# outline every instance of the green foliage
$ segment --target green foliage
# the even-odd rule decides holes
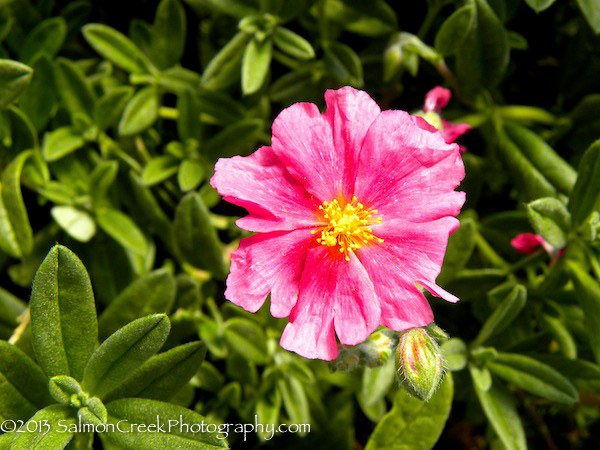
[[[455,448],[457,431],[469,442],[510,449],[590,447],[599,421],[600,334],[600,11],[597,1],[511,0],[427,1],[417,6],[383,0],[178,0],[132,1],[133,15],[110,2],[21,0],[0,3],[0,421],[23,421],[26,433],[0,433],[0,448],[225,448],[229,446],[300,448]],[[398,333],[381,329],[387,348],[379,350],[372,339],[355,347],[343,347],[336,362],[309,361],[281,349],[279,342],[286,320],[271,317],[268,304],[251,314],[224,299],[232,253],[246,233],[235,226],[235,216],[245,213],[224,203],[210,183],[217,159],[248,154],[271,141],[271,123],[279,111],[295,102],[313,102],[324,108],[323,92],[346,84],[365,89],[383,109],[421,110],[425,94],[437,84],[450,88],[454,97],[435,120],[469,124],[473,129],[458,141],[464,146],[466,203],[457,230],[451,234],[437,284],[461,299],[455,306],[432,299],[435,320],[448,334],[429,328],[443,355],[444,381],[428,403],[411,396],[398,381],[392,354],[399,341]],[[67,429],[77,424],[110,425],[122,420],[152,427],[158,415],[163,423],[183,417],[183,423],[310,424],[298,434],[256,429],[244,435],[229,430],[228,437],[173,427],[169,432],[83,433]],[[519,233],[536,233],[545,244],[522,256],[510,244]]]

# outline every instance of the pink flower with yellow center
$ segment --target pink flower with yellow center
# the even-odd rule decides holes
[[[272,145],[263,147],[250,156],[219,159],[211,183],[227,201],[245,208],[249,214],[237,221],[238,227],[258,233],[242,240],[231,256],[231,272],[227,280],[226,298],[249,311],[256,312],[270,293],[270,310],[274,317],[290,317],[281,339],[281,346],[308,358],[335,359],[338,353],[337,338],[342,344],[355,345],[364,341],[380,324],[397,331],[429,324],[434,314],[418,285],[451,302],[459,299],[434,284],[443,260],[449,234],[460,224],[456,217],[465,199],[464,193],[454,191],[464,176],[464,169],[457,144],[447,144],[441,134],[419,118],[402,111],[382,111],[366,92],[346,87],[325,92],[327,108],[323,115],[312,103],[297,103],[282,111],[274,121]]]

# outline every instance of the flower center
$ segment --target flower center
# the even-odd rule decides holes
[[[378,224],[382,223],[382,218],[378,217],[372,217],[372,215],[377,214],[378,210],[365,210],[363,204],[359,203],[355,195],[351,202],[346,204],[342,207],[337,199],[330,202],[325,201],[318,208],[323,211],[323,218],[328,221],[327,225],[321,230],[321,234],[317,241],[322,245],[332,247],[339,246],[339,251],[345,255],[345,259],[349,261],[348,251],[358,249],[364,245],[374,240],[380,243],[384,241],[373,234],[370,225]],[[313,230],[312,234],[318,233],[318,230]]]

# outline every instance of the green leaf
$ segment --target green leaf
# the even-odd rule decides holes
[[[578,394],[576,389],[569,380],[551,367],[532,358],[520,354],[498,353],[497,357],[492,361],[488,362],[487,366],[492,373],[516,385],[529,392],[555,402],[561,403],[572,404],[578,400]]]
[[[197,341],[178,346],[168,351],[154,356],[145,363],[123,383],[116,389],[107,395],[105,402],[109,402],[121,398],[127,397],[146,398],[155,400],[168,401],[180,390],[185,386],[198,370],[205,358],[206,348],[204,344]]]
[[[20,95],[23,90],[28,86],[32,78],[32,70],[30,67],[16,61],[4,59],[0,59],[0,108],[5,108]]]
[[[357,87],[363,86],[363,73],[361,61],[357,54],[347,45],[335,42],[331,42],[324,48],[325,52],[325,64],[331,74],[342,84],[348,84]]]
[[[177,159],[169,155],[161,155],[150,160],[146,165],[142,173],[142,183],[146,186],[152,186],[166,180],[178,172],[180,161]]]
[[[75,151],[80,148],[85,144],[85,140],[78,130],[70,126],[65,126],[45,134],[44,139],[42,152],[45,160],[51,162],[59,159]]]
[[[556,0],[525,0],[526,2],[532,9],[538,13],[550,7]]]
[[[558,249],[566,247],[568,235],[571,225],[571,217],[565,206],[560,200],[550,197],[537,199],[527,205],[527,211],[528,217],[535,231],[543,237],[549,244]]]
[[[527,291],[525,287],[521,285],[515,285],[486,321],[483,325],[478,335],[472,343],[473,346],[481,345],[491,338],[497,335],[507,327],[519,314],[525,305],[527,296]]]
[[[442,343],[440,347],[443,356],[444,364],[444,368],[445,368],[451,371],[458,371],[463,369],[467,365],[468,351],[465,342],[458,338],[452,338]]]
[[[244,119],[222,130],[205,143],[204,150],[208,156],[216,160],[219,157],[230,157],[242,153],[251,148],[256,136],[263,126],[263,121],[259,119]]]
[[[221,448],[228,448],[227,441],[218,437],[225,437],[215,432],[197,430],[197,426],[192,430],[191,425],[204,423],[206,430],[212,422],[199,414],[183,407],[149,399],[121,399],[106,404],[109,415],[108,423],[116,425],[120,421],[126,421],[132,424],[148,424],[149,428],[145,431],[137,427],[130,430],[126,433],[117,431],[104,433],[104,436],[111,442],[122,448],[151,449],[163,448],[167,449],[206,450]],[[165,432],[157,432],[157,421]],[[127,423],[121,422],[121,428]]]
[[[155,70],[145,54],[128,38],[118,31],[108,26],[101,24],[88,24],[83,27],[83,34],[88,43],[102,56],[128,72],[146,74],[151,73]]]
[[[107,208],[101,208],[96,211],[96,216],[97,224],[110,236],[127,249],[141,256],[146,256],[148,249],[148,244],[143,234],[133,220],[119,210]]]
[[[81,69],[73,62],[64,58],[58,58],[54,66],[55,70],[54,72],[57,90],[59,93],[67,110],[73,115],[77,113],[83,113],[91,118],[95,102],[95,95],[90,85],[86,79]]]
[[[14,154],[39,147],[37,132],[28,117],[18,108],[10,104],[6,110],[7,115],[11,129],[12,147],[12,153]]]
[[[108,204],[106,197],[109,189],[113,183],[118,173],[118,163],[115,161],[102,161],[97,164],[90,175],[89,184],[89,191],[92,198],[92,204],[93,208],[98,209],[98,207],[105,206]]]
[[[203,165],[199,160],[187,159],[180,164],[178,171],[178,183],[180,188],[183,192],[187,192],[196,188],[197,188],[203,179],[205,170]]]
[[[505,387],[498,383],[494,383],[489,389],[485,391],[480,388],[477,383],[474,383],[475,391],[483,408],[485,414],[501,441],[507,450],[527,450],[527,446],[524,429],[511,394]]]
[[[536,134],[524,127],[514,123],[506,123],[504,126],[507,135],[523,154],[543,176],[557,188],[562,193],[569,194],[572,190],[576,180],[577,174],[573,168],[566,162],[543,140]]]
[[[327,18],[340,24],[350,31],[368,36],[378,36],[388,34],[397,28],[397,22],[396,15],[393,8],[389,4],[382,0],[374,0],[367,3],[360,0],[330,0],[324,3],[324,13]]]
[[[475,9],[472,4],[467,4],[454,12],[441,26],[436,36],[434,45],[436,50],[443,55],[450,55],[455,54],[469,33],[472,22],[474,19]]]
[[[272,424],[275,428],[279,423],[279,418],[282,402],[281,392],[279,391],[274,384],[268,391],[262,393],[258,398],[256,402],[255,409],[256,419],[257,423],[265,425]],[[263,440],[270,439],[270,433],[267,433],[264,428],[257,430],[257,433]]]
[[[378,367],[365,367],[362,378],[361,388],[358,394],[358,399],[363,410],[373,407],[383,400],[394,383],[396,371],[394,358],[389,358],[386,364]],[[377,422],[383,414],[379,417],[368,417]],[[387,412],[385,407],[383,413]]]
[[[310,412],[307,395],[303,385],[296,377],[285,377],[277,381],[277,387],[281,394],[284,406],[291,423],[300,424],[307,424],[311,422],[310,417]]]
[[[5,418],[16,420],[27,420],[39,409],[53,402],[48,392],[48,384],[46,376],[39,366],[20,350],[6,341],[0,340],[0,419]]]
[[[242,318],[233,318],[226,321],[224,325],[224,336],[231,349],[253,362],[260,364],[266,363],[268,355],[267,342],[266,337],[261,327],[255,322]]]
[[[105,339],[127,323],[144,316],[156,313],[168,313],[175,300],[175,279],[168,269],[159,269],[139,277],[117,296],[103,312],[99,319],[99,332],[101,341]]]
[[[600,363],[600,333],[597,332],[600,330],[600,284],[577,264],[571,262],[567,262],[567,267],[572,281],[574,285],[578,301],[583,311],[584,322],[591,348],[597,362]]]
[[[41,54],[32,60],[31,65],[33,72],[31,83],[24,91],[19,99],[19,106],[29,118],[36,129],[40,131],[45,128],[52,114],[56,104],[56,92],[48,87],[54,85],[54,68],[49,56],[45,54]]]
[[[186,22],[185,11],[178,0],[162,0],[158,6],[153,27],[152,42],[152,55],[158,66],[164,69],[172,66],[177,63],[183,54],[186,40]]]
[[[54,57],[62,46],[66,36],[66,21],[61,17],[54,17],[45,20],[37,25],[28,35],[20,50],[20,60],[29,63],[37,54],[44,53],[49,57]]]
[[[571,213],[573,221],[573,225],[577,226],[583,223],[591,212],[597,208],[600,192],[600,140],[597,140],[587,149],[583,156],[579,165],[577,179],[569,200],[568,208]]]
[[[600,34],[600,5],[597,1],[593,0],[577,0],[578,5],[590,26],[596,34]]]
[[[77,427],[77,421],[73,409],[65,405],[51,405],[39,411],[23,426],[23,430],[33,430],[31,431],[17,433],[11,446],[11,450],[18,450],[45,449],[60,450],[65,448],[72,439],[75,434],[72,429]]]
[[[448,372],[444,377],[444,380],[429,402],[421,401],[404,390],[399,390],[394,397],[393,406],[390,412],[385,415],[375,428],[364,450],[427,450],[432,448],[442,432],[450,411],[453,395],[453,378]]]
[[[26,310],[26,304],[21,300],[6,290],[0,287],[0,339],[8,339],[14,330],[19,324],[19,316]]]
[[[158,117],[158,111],[160,104],[159,94],[155,87],[151,86],[147,86],[136,93],[127,104],[118,126],[118,131],[121,136],[129,136],[138,134],[153,125]]]
[[[209,213],[199,194],[192,192],[184,196],[176,209],[173,225],[173,237],[176,245],[182,257],[192,265],[212,272],[216,278],[223,279],[227,276],[227,269],[224,259],[223,246],[211,224]],[[198,251],[201,247],[202,251]]]
[[[476,225],[473,219],[467,218],[460,221],[460,226],[455,232],[450,235],[442,268],[442,270],[438,276],[436,283],[442,286],[460,270],[465,266],[471,256],[475,246],[475,236],[477,232]]]
[[[80,380],[88,360],[96,347],[97,339],[97,323],[93,292],[87,271],[77,256],[67,248],[56,244],[50,251],[40,266],[33,281],[30,307],[33,347],[38,363],[49,377],[57,375],[68,375]]]
[[[502,24],[485,0],[472,0],[468,3],[474,7],[468,32],[456,53],[456,72],[463,89],[469,96],[473,96],[483,89],[492,89],[500,82],[508,64],[509,56],[509,49],[507,33]]]
[[[103,342],[100,346],[92,355],[85,369],[82,384],[82,388],[87,392],[100,398],[116,388],[147,360],[162,347],[169,333],[170,323],[167,316],[163,314],[155,314],[134,321],[120,329]]]
[[[117,123],[125,107],[133,94],[133,89],[129,86],[120,86],[112,89],[99,99],[95,106],[93,116],[95,122],[100,130],[105,130]]]
[[[314,49],[308,41],[296,33],[286,28],[280,26],[275,29],[273,37],[273,41],[276,46],[283,51],[296,58],[303,60],[311,59],[315,57]]]
[[[90,215],[83,211],[74,207],[68,206],[56,206],[51,209],[51,214],[55,221],[73,238],[81,242],[87,242],[96,234],[96,226],[94,221]]]
[[[268,73],[272,56],[272,41],[269,37],[261,41],[254,37],[248,43],[244,52],[242,64],[242,72],[241,76],[242,82],[242,90],[245,96],[256,92],[263,85]]]
[[[202,84],[205,88],[212,89],[219,89],[229,86],[239,77],[241,62],[245,52],[246,45],[252,37],[250,34],[243,32],[238,32],[212,59],[206,67],[202,75]]]
[[[33,248],[33,234],[21,192],[21,175],[26,160],[31,156],[31,152],[23,152],[18,155],[3,171],[0,178],[0,248],[8,254],[17,258],[22,258],[30,253]]]

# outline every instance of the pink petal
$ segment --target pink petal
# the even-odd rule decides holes
[[[365,340],[378,325],[380,316],[379,302],[376,296],[374,287],[365,270],[354,254],[350,253],[350,261],[346,261],[336,248],[319,246],[308,251],[304,271],[301,278],[299,299],[290,316],[290,320],[283,333],[281,340],[281,346],[308,358],[331,360],[335,358],[338,352],[335,337],[334,328],[342,344],[355,345]]]
[[[289,232],[277,232],[261,234],[242,239],[238,248],[231,256],[231,272],[227,279],[227,288],[225,292],[225,297],[234,303],[251,312],[256,312],[263,304],[269,292],[271,292],[271,314],[275,317],[284,317],[289,315],[292,308],[296,303],[301,275],[307,250],[312,245],[315,238],[311,235],[309,230],[302,229]]]
[[[522,254],[527,254],[531,253],[539,246],[544,244],[544,239],[539,235],[531,233],[521,233],[511,240],[511,244],[514,249],[518,252]]]
[[[355,177],[356,164],[361,147],[369,126],[381,112],[380,108],[366,92],[347,86],[337,90],[326,90],[325,97],[327,108],[324,116],[329,123],[333,132],[334,147],[339,151],[344,150],[346,159],[343,185],[346,189],[343,195],[347,198],[351,198],[353,194],[352,190]]]
[[[424,222],[437,219],[445,216],[458,214],[465,198],[465,194],[453,191],[464,177],[464,168],[457,144],[446,144],[438,131],[434,133],[423,129],[421,121],[402,111],[383,111],[371,126],[364,141],[360,156],[355,191],[356,197],[369,209],[377,209],[384,221],[398,217],[402,217],[413,222]]]
[[[436,86],[426,94],[425,99],[424,109],[426,112],[433,111],[438,112],[446,106],[451,98],[452,94],[451,91],[440,86]]]
[[[330,201],[341,196],[351,197],[356,168],[356,160],[366,133],[370,125],[380,112],[379,108],[367,93],[347,87],[335,91],[331,90],[326,92],[327,111],[322,116],[315,104],[307,103],[297,103],[282,111],[273,123],[273,149],[292,176],[302,183],[307,190],[322,201]]]
[[[215,167],[215,173],[211,180],[211,185],[216,188],[225,200],[248,209],[249,215],[237,221],[240,227],[250,231],[268,231],[287,230],[314,225],[317,219],[315,212],[321,202],[308,194],[301,184],[289,175],[270,147],[262,147],[250,156],[244,157],[237,156],[230,158],[219,159]]]
[[[442,120],[443,127],[442,132],[445,142],[449,144],[455,141],[461,136],[472,129],[470,125],[462,123],[457,124],[453,124],[443,119]]]

